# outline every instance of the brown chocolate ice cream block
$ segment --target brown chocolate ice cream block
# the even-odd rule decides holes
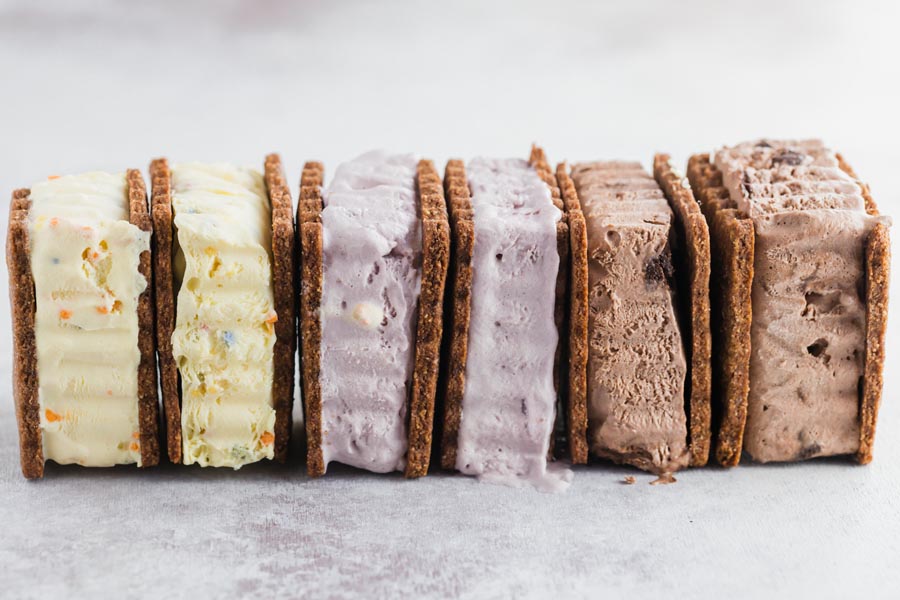
[[[578,366],[586,360],[586,332],[584,319],[568,319],[570,302],[579,307],[586,302],[586,256],[580,251],[575,257],[570,254],[571,245],[583,250],[585,242],[583,218],[577,197],[573,192],[569,181],[562,192],[543,150],[533,145],[528,162],[549,188],[554,205],[563,212],[557,226],[557,250],[560,262],[556,281],[554,319],[559,336],[554,365],[554,386],[558,394],[566,398],[565,423],[569,454],[574,462],[586,462],[586,448],[581,432],[586,424],[584,370],[563,368],[564,359]],[[473,271],[472,262],[475,240],[471,194],[463,160],[448,160],[444,179],[452,236],[452,254],[446,301],[446,309],[449,332],[447,339],[440,402],[440,465],[445,470],[456,470],[458,439],[466,381],[466,369],[472,300]],[[560,386],[561,376],[567,377],[566,385]],[[554,439],[551,434],[551,454]]]
[[[590,305],[579,309],[587,318],[590,343],[587,379],[590,433],[584,432],[585,442],[599,456],[661,474],[689,465],[702,466],[707,462],[710,436],[709,238],[706,223],[685,181],[672,167],[666,154],[655,156],[653,178],[637,163],[613,161],[575,165],[571,171],[575,189],[586,217],[590,278]]]
[[[276,338],[273,353],[273,369],[272,400],[276,415],[274,438],[274,458],[279,462],[286,462],[291,430],[291,416],[293,401],[296,341],[295,301],[294,297],[295,239],[292,202],[279,155],[269,153],[264,162],[264,177],[271,208],[272,236],[272,280],[275,310],[278,316],[274,329]],[[156,338],[168,455],[171,463],[183,462],[180,375],[173,355],[172,338],[176,321],[176,291],[173,264],[175,243],[174,214],[172,207],[172,193],[171,172],[166,158],[153,160],[150,169],[152,191],[151,210],[155,232],[153,249],[155,266],[156,318]]]
[[[408,401],[408,432],[405,477],[412,478],[426,476],[431,459],[435,406],[443,326],[444,290],[450,259],[450,228],[441,180],[431,161],[419,160],[415,183],[422,228],[422,271],[416,322],[415,351],[412,378]],[[300,253],[300,326],[301,372],[307,440],[307,473],[314,478],[323,475],[326,469],[323,453],[321,358],[322,354],[322,325],[320,317],[323,288],[323,229],[321,213],[324,208],[322,190],[325,167],[319,162],[306,162],[302,172],[297,216]]]
[[[730,467],[739,463],[742,449],[759,462],[795,460],[852,453],[860,463],[870,462],[882,385],[889,252],[888,221],[880,218],[867,188],[840,157],[816,140],[781,142],[761,139],[719,151],[714,165],[708,155],[694,155],[689,162],[689,176],[713,230],[713,247],[726,250],[712,268],[723,285],[713,290],[714,348],[721,356],[715,371],[719,431],[717,459]]]
[[[13,393],[19,432],[21,469],[25,478],[42,478],[44,471],[44,461],[40,423],[39,384],[37,370],[37,353],[34,330],[36,305],[35,286],[30,260],[31,245],[28,216],[31,205],[30,189],[18,189],[13,192],[10,207],[7,243],[7,260],[11,309],[13,324]],[[138,370],[138,409],[141,467],[156,466],[159,462],[158,397],[155,356],[153,308],[152,269],[150,252],[143,252],[140,257],[139,272],[147,282],[147,287],[138,300],[138,347],[141,355]],[[139,170],[129,169],[126,173],[130,223],[143,231],[152,232],[152,224],[148,210],[146,186]]]

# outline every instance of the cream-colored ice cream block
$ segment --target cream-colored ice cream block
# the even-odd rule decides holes
[[[592,163],[573,167],[573,179],[581,199],[587,227],[589,270],[588,434],[591,450],[597,455],[659,473],[672,472],[687,465],[689,458],[684,393],[687,365],[676,309],[670,241],[673,217],[672,211],[655,181],[637,165],[624,163]]]
[[[148,283],[139,270],[140,254],[150,249],[150,234],[129,223],[129,207],[125,174],[94,173],[55,178],[32,186],[30,214],[31,262],[36,294],[35,337],[37,349],[40,415],[44,457],[57,463],[96,466],[141,463],[138,410],[139,325],[137,312],[138,300]]]
[[[472,261],[473,275],[465,385],[457,444],[456,468],[461,472],[508,485],[531,484],[543,490],[564,490],[572,479],[571,471],[547,466],[549,443],[555,420],[556,400],[553,373],[555,353],[559,337],[554,318],[556,277],[560,266],[557,244],[557,224],[563,214],[554,205],[548,186],[525,160],[474,159],[467,167],[475,236]]]
[[[322,450],[325,466],[332,460],[379,473],[405,469],[408,442],[407,412],[413,369],[422,262],[422,229],[415,184],[417,160],[413,155],[393,155],[375,150],[340,166],[323,199],[323,279],[321,309],[322,334],[320,372],[322,412]]]
[[[768,141],[749,142],[716,152],[716,162],[735,205],[752,217],[755,231],[754,277],[752,295],[750,386],[744,448],[756,461],[783,461],[853,453],[860,447],[859,398],[865,355],[865,271],[864,252],[867,235],[877,221],[889,223],[888,218],[867,216],[861,187],[839,167],[835,153],[818,141]]]
[[[239,468],[246,464],[274,457],[274,412],[272,395],[275,310],[272,285],[271,208],[262,175],[255,170],[224,164],[179,164],[172,169],[172,202],[176,235],[175,271],[178,284],[176,326],[172,336],[173,352],[182,380],[182,423],[184,463]]]

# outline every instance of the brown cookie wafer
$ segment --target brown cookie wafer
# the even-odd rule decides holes
[[[13,192],[10,207],[7,242],[7,263],[9,275],[9,288],[13,330],[13,389],[19,433],[21,469],[25,478],[39,478],[43,476],[44,466],[39,410],[37,367],[37,355],[34,329],[36,305],[35,291],[30,258],[30,238],[28,222],[28,212],[31,206],[29,189],[18,189]]]
[[[459,426],[461,418],[462,400],[465,389],[465,378],[472,291],[472,259],[474,247],[474,225],[472,219],[471,199],[463,160],[450,160],[445,169],[444,186],[447,200],[452,238],[452,254],[447,299],[449,332],[442,387],[441,467],[450,470],[455,469]]]
[[[679,238],[684,246],[684,259],[681,265],[682,290],[687,290],[690,317],[687,321],[689,342],[686,347],[690,370],[686,388],[689,416],[689,441],[691,452],[690,466],[704,466],[708,462],[711,433],[711,347],[709,291],[710,271],[710,242],[707,222],[687,183],[681,174],[675,171],[667,154],[657,154],[654,158],[653,172],[673,211]]]
[[[323,273],[323,232],[321,220],[322,202],[323,164],[315,162],[307,162],[303,168],[297,213],[297,232],[300,251],[300,319],[301,375],[307,439],[307,473],[313,477],[324,475],[325,471],[322,449],[322,418],[320,368],[322,332],[319,314],[322,297]]]
[[[436,389],[440,360],[441,339],[443,328],[443,298],[450,254],[450,228],[441,180],[439,175],[431,161],[421,160],[418,165],[416,182],[422,225],[422,238],[423,254],[421,288],[419,297],[413,382],[409,407],[408,450],[405,476],[411,478],[426,475],[430,460],[433,433]]]
[[[293,209],[289,188],[286,181],[280,155],[272,153],[265,158],[264,175],[271,206],[272,232],[272,272],[274,307],[278,318],[274,327],[276,338],[273,352],[274,356],[273,387],[272,391],[273,405],[276,413],[274,449],[274,459],[282,463],[286,462],[292,426],[292,417],[296,343],[297,337],[295,311],[294,278],[295,239]]]
[[[152,160],[150,167],[151,189],[151,212],[154,232],[153,243],[155,292],[156,298],[156,323],[157,349],[168,455],[171,462],[180,464],[182,460],[182,441],[180,395],[180,375],[174,360],[171,341],[176,319],[173,261],[174,233],[171,184],[171,173],[166,158]]]
[[[586,225],[574,183],[568,173],[567,165],[561,162],[557,167],[556,175],[567,214],[569,234],[569,268],[568,311],[566,333],[569,345],[564,346],[564,378],[569,385],[563,387],[563,393],[569,456],[573,464],[586,464],[588,460],[587,423],[588,320],[589,316],[588,289],[587,238]]]
[[[888,228],[883,224],[877,223],[867,237],[865,250],[866,296],[866,348],[860,407],[860,446],[855,459],[861,464],[868,464],[872,460],[875,433],[883,386],[883,373],[885,354],[884,341],[887,323],[890,260],[890,242]],[[837,154],[840,168],[857,181],[861,188],[866,204],[867,213],[874,216],[879,214],[877,207],[871,195],[868,185],[860,181],[853,170],[840,154]]]
[[[141,357],[138,369],[138,388],[140,449],[142,467],[156,466],[160,458],[159,435],[159,406],[156,359],[153,298],[154,298],[151,249],[140,254],[139,271],[145,279],[147,286],[138,299],[138,346]],[[147,192],[144,180],[139,170],[129,169],[126,174],[130,223],[145,232],[153,233],[152,222],[148,206]]]
[[[712,391],[714,412],[718,427],[716,443],[716,459],[724,466],[736,466],[740,460],[747,414],[747,406],[749,390],[750,328],[752,317],[751,295],[755,244],[753,223],[747,216],[727,206],[728,191],[722,186],[721,172],[710,162],[708,153],[691,156],[688,165],[688,178],[709,224],[711,247],[711,281],[716,283],[710,288],[713,371]]]

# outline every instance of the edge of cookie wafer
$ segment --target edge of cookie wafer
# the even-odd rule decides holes
[[[887,323],[890,261],[890,241],[888,227],[878,222],[868,235],[865,243],[866,319],[866,345],[863,380],[860,401],[860,446],[854,458],[861,464],[868,464],[872,460],[875,434],[883,387],[883,372],[885,356],[884,342]],[[861,181],[841,155],[837,154],[840,168],[853,178],[861,188],[866,205],[868,215],[877,216],[879,212],[867,184]]]
[[[446,298],[448,327],[445,367],[443,375],[441,404],[442,418],[440,458],[440,467],[449,470],[455,469],[459,426],[461,418],[462,399],[465,388],[465,376],[468,345],[468,331],[471,313],[471,302],[473,277],[472,262],[474,246],[474,226],[472,218],[471,198],[463,160],[453,159],[448,162],[445,169],[444,186],[449,214],[451,237],[450,267]]]
[[[156,357],[152,253],[149,249],[141,253],[139,260],[139,271],[146,281],[146,288],[139,297],[137,309],[139,330],[138,337],[138,346],[141,358],[138,369],[138,402],[141,467],[148,467],[158,465],[160,457],[159,436],[159,406]],[[142,175],[139,170],[129,169],[126,173],[130,223],[145,232],[153,234],[153,227],[148,205],[147,189]]]
[[[587,418],[588,320],[589,316],[587,245],[586,223],[574,183],[568,173],[568,166],[564,162],[557,165],[556,175],[568,219],[570,253],[569,270],[568,309],[566,333],[568,337],[563,363],[564,375],[568,385],[563,390],[567,438],[570,459],[573,464],[584,464],[588,463]]]
[[[295,360],[297,337],[295,314],[294,278],[295,264],[295,229],[292,202],[280,156],[274,152],[265,157],[264,176],[271,206],[272,242],[272,272],[274,307],[277,317],[274,327],[276,339],[273,351],[274,364],[272,391],[273,403],[276,413],[274,449],[274,459],[283,464],[287,458],[292,426]]]
[[[154,282],[156,305],[156,337],[160,383],[162,392],[167,451],[170,462],[178,464],[182,463],[182,432],[181,427],[180,376],[174,359],[171,339],[175,326],[175,298],[173,265],[172,258],[174,235],[171,183],[171,172],[166,158],[152,160],[150,166],[151,190],[151,212],[153,231]]]
[[[724,204],[729,194],[722,184],[721,172],[710,162],[708,154],[697,154],[690,157],[688,164],[688,179],[708,223],[711,245],[711,284],[712,379],[713,416],[717,422],[716,459],[722,466],[735,466],[740,462],[749,395],[750,329],[752,318],[751,294],[754,264],[755,236],[753,223],[747,216]]]
[[[317,477],[326,473],[322,450],[322,441],[320,368],[322,331],[320,318],[323,278],[323,232],[321,220],[321,212],[323,208],[322,189],[324,166],[318,162],[306,162],[302,171],[296,221],[297,225],[298,244],[300,248],[300,318],[301,378],[307,440],[307,471],[309,476]]]
[[[440,361],[441,338],[443,329],[443,308],[444,292],[450,254],[450,227],[441,179],[432,162],[427,160],[420,160],[417,167],[416,183],[422,224],[422,240],[423,254],[421,288],[419,296],[414,369],[411,394],[409,402],[408,447],[405,476],[409,478],[425,476],[429,468],[434,426],[435,398]]]
[[[710,241],[708,224],[685,179],[673,166],[669,154],[655,154],[653,168],[654,177],[664,193],[673,211],[680,236],[686,248],[686,261],[687,273],[683,273],[682,277],[686,276],[690,314],[689,325],[689,342],[686,346],[690,368],[686,389],[689,411],[689,441],[691,452],[690,466],[705,466],[709,457],[711,432],[711,349],[709,284],[710,280]]]
[[[13,192],[10,205],[6,253],[9,278],[10,304],[13,328],[13,390],[19,434],[20,460],[23,475],[28,479],[42,478],[44,470],[44,462],[40,424],[38,390],[37,357],[34,328],[36,306],[35,291],[30,259],[30,236],[28,222],[28,215],[31,205],[29,189],[18,189]]]
[[[557,224],[557,250],[559,259],[555,295],[554,319],[558,335],[558,339],[555,351],[553,372],[554,380],[554,388],[558,399],[565,394],[560,383],[562,375],[562,361],[563,349],[568,343],[568,335],[564,326],[567,313],[569,246],[568,214],[564,205],[556,177],[547,160],[543,149],[533,144],[530,153],[529,162],[550,189],[553,203],[562,213],[561,217]],[[553,459],[556,439],[556,428],[554,424],[550,443],[549,458]],[[559,404],[557,400],[557,414]]]

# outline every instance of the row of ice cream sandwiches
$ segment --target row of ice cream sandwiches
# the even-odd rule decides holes
[[[164,448],[172,462],[236,468],[265,459],[287,459],[298,343],[309,475],[322,476],[331,462],[418,478],[433,465],[507,483],[563,490],[573,474],[553,457],[585,464],[591,455],[667,476],[684,467],[706,465],[712,452],[721,465],[736,465],[744,452],[757,461],[787,461],[843,454],[869,463],[882,384],[889,248],[886,217],[879,216],[868,190],[838,154],[816,141],[759,140],[692,157],[685,179],[664,155],[655,156],[651,175],[639,163],[615,161],[549,165],[542,150],[534,147],[529,158],[449,161],[443,180],[430,161],[375,151],[339,166],[326,189],[322,164],[308,162],[303,169],[296,216],[279,157],[269,155],[262,171],[219,164],[152,162],[150,200],[139,171],[63,176],[14,192],[7,249],[14,328],[14,388],[24,475],[40,478],[46,460],[83,466],[156,465]]]

